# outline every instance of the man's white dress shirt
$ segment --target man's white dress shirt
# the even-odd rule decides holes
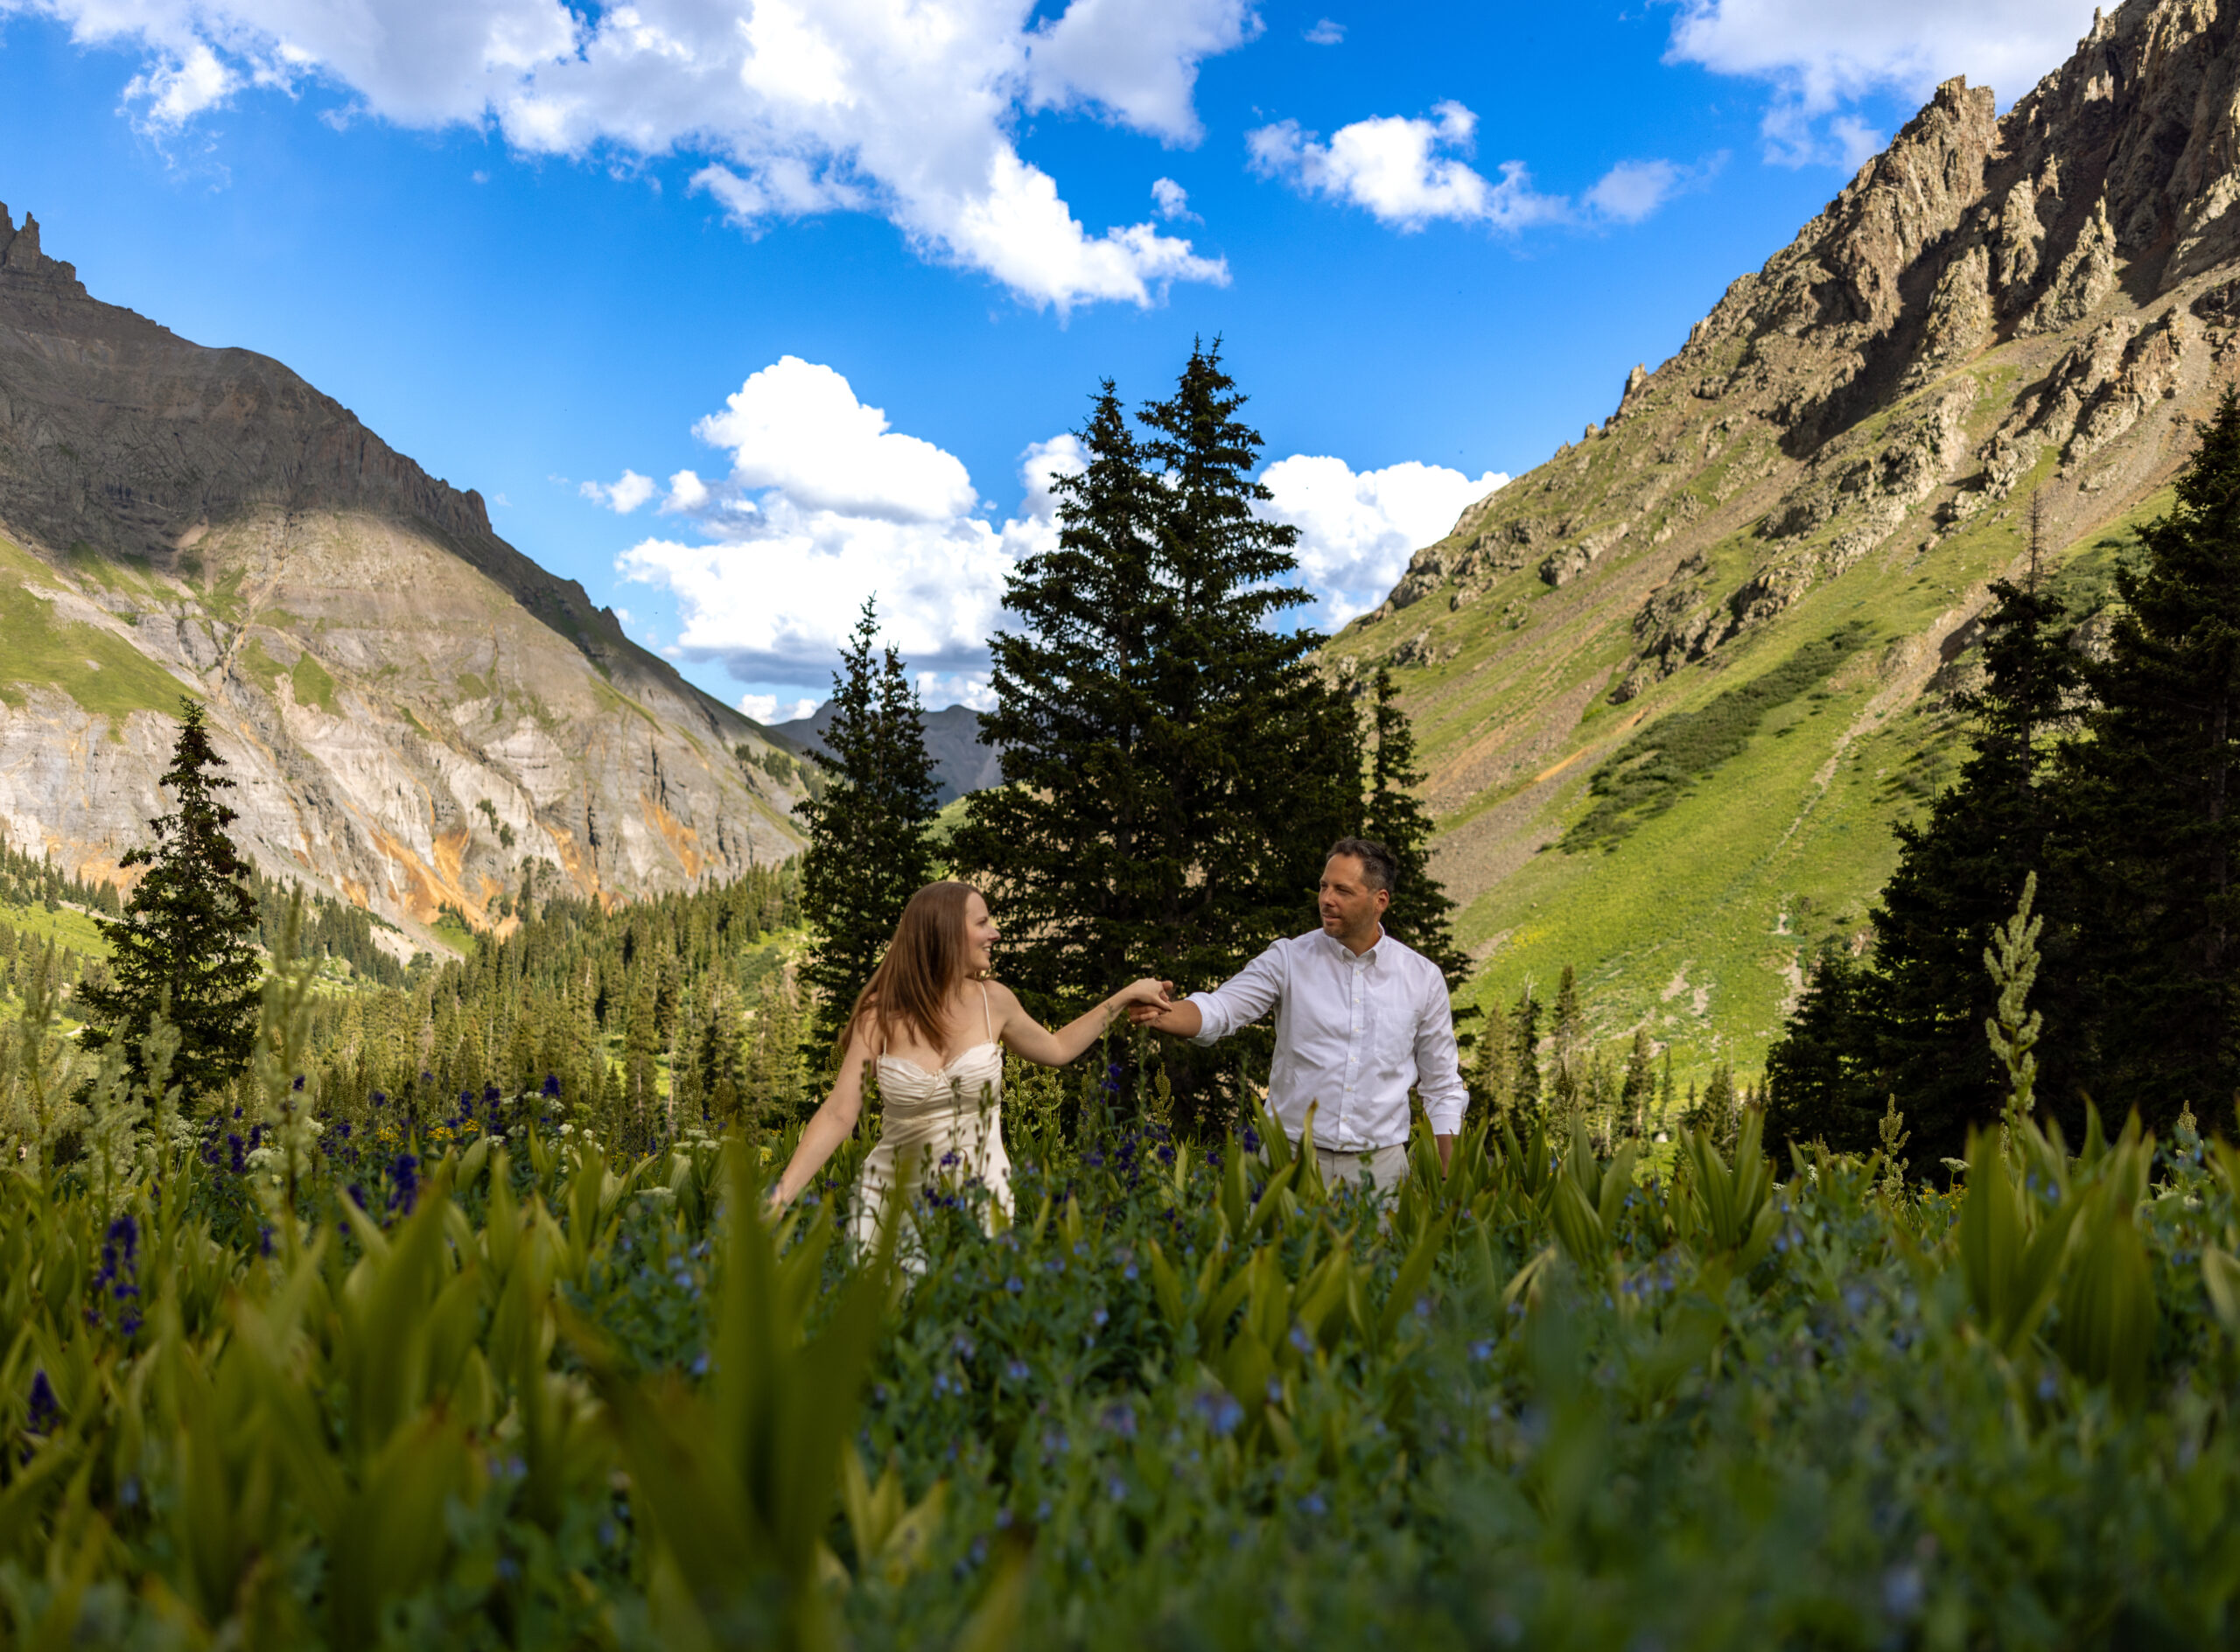
[[[1269,1082],[1269,1111],[1295,1142],[1303,1135],[1308,1105],[1316,1102],[1315,1144],[1345,1152],[1404,1145],[1410,1132],[1409,1091],[1418,1089],[1435,1134],[1458,1134],[1466,1102],[1446,982],[1434,963],[1387,934],[1358,956],[1335,938],[1320,930],[1277,942],[1222,986],[1187,996],[1200,1010],[1204,1024],[1193,1042],[1207,1046],[1277,1009],[1277,1044]]]

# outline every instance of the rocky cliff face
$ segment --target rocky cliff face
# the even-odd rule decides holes
[[[349,898],[422,938],[448,903],[477,925],[500,922],[500,901],[524,886],[614,898],[728,876],[795,848],[791,774],[765,732],[627,640],[612,616],[494,535],[480,497],[434,480],[282,364],[243,350],[205,348],[87,294],[70,266],[45,256],[33,219],[18,228],[0,206],[0,818],[13,842],[104,876],[164,807],[155,782],[167,759],[178,693],[206,698],[238,789],[239,835],[261,864]]]
[[[1754,1048],[1796,981],[1798,948],[1840,914],[1853,929],[1889,861],[1886,826],[1922,790],[1891,784],[1951,731],[1936,721],[1937,681],[1971,643],[1986,582],[2026,568],[2026,499],[2040,508],[2047,576],[2112,552],[2186,457],[2185,428],[2227,385],[2240,342],[2240,8],[2229,0],[2135,0],[2096,22],[2069,61],[1997,118],[1992,92],[1950,81],[1789,245],[1733,285],[1670,361],[1634,374],[1609,421],[1466,513],[1446,538],[1420,551],[1388,600],[1333,645],[1339,658],[1398,664],[1431,757],[1445,871],[1502,988],[1569,956],[1596,963],[1628,1012],[1679,1036]],[[1875,662],[1818,686],[1812,715],[1849,713],[1786,732],[1804,760],[1695,777],[1691,801],[1590,874],[1575,858],[1540,854],[1578,815],[1596,765],[1665,714],[1703,708],[1840,621],[1879,634]],[[1740,1021],[1707,1018],[1686,965],[1723,948]],[[1695,879],[1706,902],[1642,898],[1620,914],[1587,888],[1678,886]],[[1838,818],[1859,838],[1842,854],[1814,836]]]

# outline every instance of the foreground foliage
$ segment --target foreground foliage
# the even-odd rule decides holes
[[[2240,1369],[2240,1153],[2180,1128],[2169,1145],[2091,1128],[2075,1154],[2022,1116],[1974,1138],[1962,1193],[1910,1193],[1898,1163],[1805,1152],[1781,1180],[1746,1111],[1731,1154],[1692,1133],[1662,1161],[1477,1125],[1446,1178],[1419,1134],[1408,1184],[1387,1210],[1320,1184],[1312,1158],[1249,1127],[1202,1146],[1173,1137],[1151,1079],[1131,1098],[1017,1074],[1009,1116],[1019,1220],[986,1233],[977,1189],[945,1190],[915,1208],[924,1269],[912,1282],[833,1242],[859,1147],[775,1230],[747,1214],[783,1139],[686,1139],[626,1166],[546,1096],[509,1097],[494,1130],[368,1158],[319,1123],[290,1075],[304,1040],[309,971],[289,967],[268,988],[249,1102],[262,1144],[244,1158],[214,1148],[235,1121],[181,1117],[160,1036],[144,1060],[158,1088],[99,1094],[86,1150],[58,1171],[0,1176],[0,1645],[623,1647],[902,1645],[2193,1645],[2230,1639],[2240,1575],[2240,1458],[2226,1414]],[[2026,1102],[2028,1024],[2001,1049]]]

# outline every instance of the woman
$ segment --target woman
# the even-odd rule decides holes
[[[876,1068],[883,1109],[882,1134],[863,1166],[851,1226],[859,1243],[871,1245],[900,1166],[911,1164],[920,1185],[945,1174],[977,1179],[1007,1214],[1010,1211],[1009,1166],[999,1129],[1004,1048],[1046,1067],[1075,1060],[1130,1005],[1165,1003],[1166,990],[1157,979],[1139,980],[1054,1034],[1026,1012],[1009,989],[990,980],[991,950],[1000,934],[980,893],[962,882],[942,881],[923,887],[909,900],[886,952],[857,1000],[839,1041],[844,1053],[835,1087],[808,1124],[770,1200],[782,1209],[816,1177],[858,1121],[867,1068]]]

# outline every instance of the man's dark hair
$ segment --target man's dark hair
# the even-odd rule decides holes
[[[1366,878],[1372,887],[1382,889],[1390,894],[1396,893],[1399,873],[1396,858],[1384,844],[1360,837],[1349,836],[1341,838],[1333,844],[1326,856],[1326,860],[1341,856],[1352,857],[1362,861]]]

